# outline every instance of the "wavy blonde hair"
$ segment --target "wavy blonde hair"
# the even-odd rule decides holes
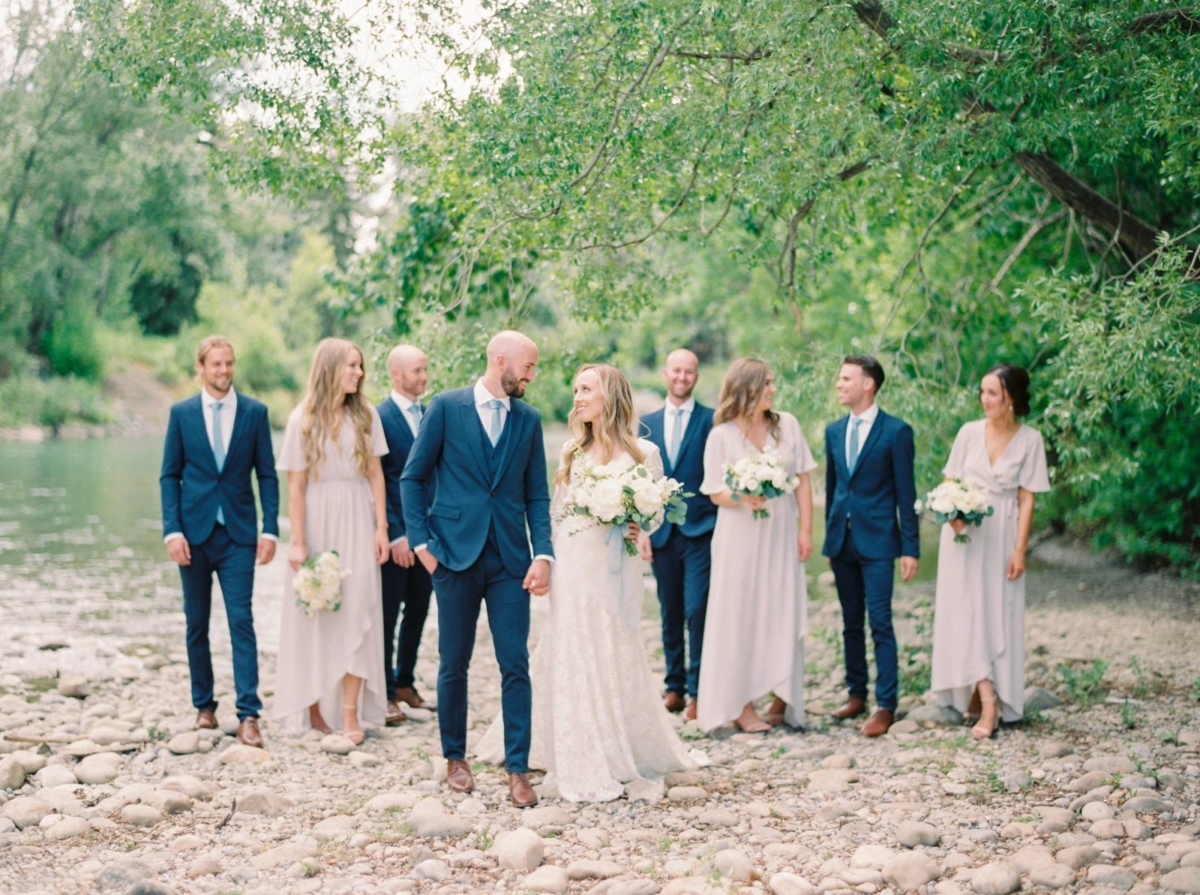
[[[598,426],[579,420],[573,407],[567,419],[571,438],[568,443],[563,462],[554,479],[558,485],[569,481],[573,462],[578,451],[585,451],[596,442],[602,447],[603,462],[610,462],[618,446],[626,451],[636,463],[645,462],[645,455],[638,445],[635,429],[636,419],[634,413],[631,387],[623,374],[613,366],[605,364],[586,364],[579,369],[575,378],[587,371],[595,372],[599,380],[599,389],[604,401],[602,414]]]
[[[301,408],[301,432],[309,475],[315,480],[323,461],[326,438],[337,438],[343,419],[348,415],[355,432],[355,460],[359,472],[366,477],[370,459],[373,455],[371,442],[372,422],[369,404],[360,387],[353,395],[342,392],[340,380],[353,352],[357,352],[361,361],[364,357],[361,351],[352,341],[336,338],[326,338],[319,343],[315,352]]]
[[[754,358],[739,358],[731,364],[722,382],[718,400],[718,406],[714,414],[714,426],[727,421],[744,422],[749,426],[754,422],[751,416],[758,404],[767,385],[770,368],[765,362]],[[777,440],[780,436],[780,415],[773,410],[767,410],[766,414],[768,429],[771,436]]]

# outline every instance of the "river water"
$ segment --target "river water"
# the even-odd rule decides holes
[[[117,437],[93,440],[54,440],[38,443],[0,442],[0,614],[10,637],[46,648],[65,643],[68,653],[44,649],[45,662],[30,666],[29,650],[8,651],[0,644],[0,671],[8,673],[42,673],[50,666],[82,672],[115,660],[111,647],[134,655],[164,648],[183,660],[182,598],[177,567],[167,559],[162,540],[158,479],[162,445],[160,437]],[[270,653],[276,649],[286,543],[272,563],[256,572],[255,616],[260,648]],[[936,529],[924,526],[920,577],[927,580],[935,571]],[[215,595],[211,631],[215,650],[227,650],[227,631],[221,602]],[[808,563],[811,579],[828,567],[819,556]],[[286,486],[280,524],[287,542]],[[815,539],[819,547],[822,534],[819,509]],[[651,599],[646,611],[656,610]]]

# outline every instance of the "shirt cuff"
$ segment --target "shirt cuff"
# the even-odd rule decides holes
[[[395,539],[390,542],[389,546],[393,546],[393,547],[402,541],[407,539],[406,535]]]
[[[174,532],[167,534],[164,538],[164,544],[169,543],[171,540],[184,537],[183,533],[179,532]]]
[[[412,548],[414,553],[419,552],[423,550],[427,550],[427,543],[423,543]]]
[[[277,535],[263,532],[259,538],[271,541],[277,543],[279,542],[279,538]]]
[[[534,560],[535,562],[539,560],[546,560],[549,564],[554,564],[556,559],[552,556],[542,554],[544,555],[535,555]]]

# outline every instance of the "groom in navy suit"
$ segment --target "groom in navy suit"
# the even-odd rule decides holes
[[[686,522],[678,526],[666,522],[651,535],[639,539],[641,557],[652,562],[661,609],[663,648],[666,662],[665,707],[674,713],[686,709],[685,718],[694,719],[711,567],[710,546],[718,508],[699,490],[704,477],[704,449],[713,424],[713,410],[695,401],[693,393],[698,377],[698,358],[686,348],[670,352],[663,373],[668,391],[666,406],[641,420],[648,431],[647,438],[659,448],[667,475],[681,482],[688,493]],[[691,662],[685,656],[685,633]]]
[[[251,611],[255,560],[264,565],[273,559],[278,538],[279,491],[266,406],[233,390],[234,352],[227,338],[213,335],[203,340],[197,350],[196,367],[202,386],[200,394],[171,406],[160,479],[164,537],[169,557],[180,566],[193,706],[198,710],[196,728],[216,729],[214,683],[208,633],[214,572],[221,585],[232,644],[239,740],[248,746],[263,746],[257,720],[262,707],[258,692],[257,646]],[[252,471],[257,478],[264,526],[260,537],[252,481]]]
[[[848,700],[833,715],[842,721],[865,713],[868,682],[864,622],[869,617],[876,663],[876,709],[861,730],[863,736],[876,737],[886,733],[894,719],[898,690],[898,656],[891,612],[895,559],[899,557],[901,579],[906,582],[917,574],[919,547],[914,470],[914,433],[907,423],[880,410],[874,400],[884,381],[883,367],[871,356],[846,356],[836,386],[839,401],[851,414],[827,426],[825,437],[826,489],[826,536],[822,553],[830,559],[843,614],[843,630]]]
[[[431,576],[416,559],[407,534],[400,489],[400,478],[420,428],[426,408],[419,400],[428,385],[427,356],[419,349],[410,345],[398,345],[388,354],[387,365],[393,386],[391,394],[377,405],[389,450],[381,459],[386,489],[388,535],[391,547],[389,560],[381,567],[385,669],[388,682],[388,701],[386,723],[391,726],[406,720],[401,703],[414,708],[430,707],[415,689],[415,665],[432,592]],[[400,624],[398,650],[394,649],[398,620]],[[404,608],[402,622],[399,617],[401,604]],[[427,495],[431,497],[434,489],[428,488]]]
[[[474,789],[474,780],[466,759],[468,672],[481,604],[486,603],[488,620],[501,673],[505,750],[511,800],[520,808],[536,804],[537,797],[528,779],[532,702],[527,641],[530,627],[529,595],[545,595],[549,590],[552,551],[547,472],[540,414],[520,399],[537,374],[538,348],[529,338],[510,330],[496,335],[487,346],[487,372],[474,386],[441,393],[432,401],[401,478],[401,493],[409,539],[417,558],[432,576],[438,604],[440,662],[438,684],[439,723],[449,788],[460,793]],[[437,491],[431,503],[426,489],[435,481]]]

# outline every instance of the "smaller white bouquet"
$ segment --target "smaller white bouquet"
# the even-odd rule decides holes
[[[581,477],[572,488],[566,507],[567,512],[592,517],[602,524],[623,527],[634,521],[644,530],[665,521],[682,525],[687,517],[682,483],[668,477],[656,478],[643,463],[621,468],[608,464],[584,467]],[[626,554],[637,556],[637,545],[629,538],[624,538]],[[575,459],[583,458],[580,452]]]
[[[735,501],[741,496],[760,496],[771,499],[794,491],[800,481],[799,476],[789,475],[783,462],[776,452],[771,451],[749,456],[735,462],[725,464],[725,482],[730,487]],[[753,511],[753,519],[769,518],[769,512],[766,507]]]
[[[296,574],[293,585],[297,604],[310,618],[320,611],[338,611],[342,603],[341,582],[352,573],[342,567],[336,550],[311,555],[304,560]]]
[[[961,478],[941,483],[926,495],[925,506],[939,524],[945,524],[959,518],[969,525],[980,526],[984,518],[993,514],[994,510],[989,503],[986,494]],[[955,534],[954,540],[957,544],[971,541],[967,533]]]

